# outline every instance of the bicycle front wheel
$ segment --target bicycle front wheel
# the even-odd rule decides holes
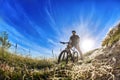
[[[61,61],[66,61],[67,60],[68,52],[65,50],[63,50],[58,57],[58,63],[63,62]]]

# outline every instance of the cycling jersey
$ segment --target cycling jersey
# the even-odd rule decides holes
[[[80,37],[77,35],[72,35],[70,38],[70,42],[72,46],[77,46],[79,43]]]

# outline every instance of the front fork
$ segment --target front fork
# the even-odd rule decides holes
[[[71,52],[70,49],[67,49],[67,58],[66,63],[68,63],[68,62],[69,56],[74,63],[74,57]]]

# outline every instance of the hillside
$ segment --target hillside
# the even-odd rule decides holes
[[[102,47],[103,46],[109,47],[115,45],[113,44],[120,40],[120,23],[117,25],[109,31],[102,43]]]
[[[53,76],[54,74],[54,79],[62,79],[64,78],[66,80],[72,80],[70,79],[75,80],[120,80],[120,24],[119,24],[114,27],[114,28],[109,31],[102,43],[102,47],[94,50],[89,51],[89,52],[84,55],[84,61],[80,61],[77,63],[73,64],[69,64],[65,66],[62,64],[56,68],[55,69]]]
[[[19,55],[8,53],[10,52],[5,51],[4,56],[1,55],[4,53],[2,53],[0,48],[0,80],[120,80],[120,24],[119,24],[109,31],[102,43],[102,47],[88,52],[84,55],[84,59],[83,61],[79,61],[76,63],[71,63],[67,64],[63,63],[59,64],[55,64],[53,61],[45,59],[39,60],[33,59],[29,57],[24,57]]]

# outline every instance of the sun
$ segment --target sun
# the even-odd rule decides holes
[[[87,38],[85,39],[81,42],[81,50],[84,52],[86,52],[93,49],[95,45],[95,41],[93,39]]]

